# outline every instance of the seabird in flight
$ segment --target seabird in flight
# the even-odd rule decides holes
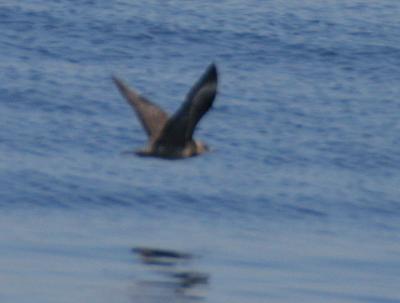
[[[174,159],[190,157],[198,155],[208,151],[208,146],[202,142],[192,139],[196,126],[200,120],[213,104],[217,91],[218,76],[217,69],[215,64],[211,64],[199,80],[191,89],[187,95],[186,99],[182,105],[171,117],[162,109],[126,85],[123,81],[116,77],[112,77],[114,82],[123,96],[135,111],[149,138],[148,145],[144,148],[136,151],[136,154],[143,156],[150,156]]]

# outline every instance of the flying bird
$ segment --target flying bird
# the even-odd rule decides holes
[[[149,138],[147,145],[143,148],[134,152],[140,156],[149,156],[173,159],[192,157],[203,153],[209,150],[208,146],[204,143],[200,141],[194,140],[193,136],[196,126],[201,119],[211,107],[217,94],[218,75],[216,65],[212,63],[199,80],[195,84],[187,94],[186,99],[179,109],[170,117],[164,110],[143,96],[139,95],[136,91],[130,88],[119,78],[113,76],[113,80],[120,92],[135,111],[139,119]]]

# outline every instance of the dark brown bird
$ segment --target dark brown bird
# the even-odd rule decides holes
[[[193,136],[196,126],[200,120],[213,104],[217,91],[218,76],[215,64],[211,64],[206,71],[198,81],[191,89],[187,95],[185,101],[175,114],[169,117],[167,113],[158,106],[128,87],[124,82],[116,77],[112,77],[114,82],[122,94],[135,111],[149,138],[148,145],[135,153],[141,156],[150,156],[175,159],[195,156],[208,151],[208,147],[203,142],[194,140]]]

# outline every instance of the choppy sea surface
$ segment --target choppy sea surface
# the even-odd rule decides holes
[[[0,5],[0,302],[121,302],[149,303],[158,302],[280,302],[371,302],[392,303],[400,301],[400,3],[396,1],[260,1],[104,1],[17,1],[1,0]],[[112,83],[110,75],[116,75],[171,113],[179,107],[188,91],[211,61],[218,65],[220,77],[219,93],[213,108],[200,123],[195,136],[207,142],[213,151],[200,157],[174,161],[139,157],[126,152],[144,146],[146,136],[138,120]]]

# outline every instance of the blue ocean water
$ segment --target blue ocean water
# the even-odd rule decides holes
[[[400,121],[400,23],[400,4],[395,1],[282,1],[278,0],[224,1],[52,1],[38,0],[21,2],[2,0],[0,7],[0,302],[200,302],[400,302]],[[211,61],[218,65],[221,80],[215,106],[200,123],[195,137],[207,142],[213,151],[200,157],[177,161],[141,158],[126,153],[144,145],[146,137],[137,119],[111,82],[111,75],[117,75],[171,113],[178,108],[187,92]],[[192,254],[194,258],[157,266],[132,253],[132,247],[159,248]],[[182,274],[195,273],[208,278],[201,282],[184,283],[177,276]]]

